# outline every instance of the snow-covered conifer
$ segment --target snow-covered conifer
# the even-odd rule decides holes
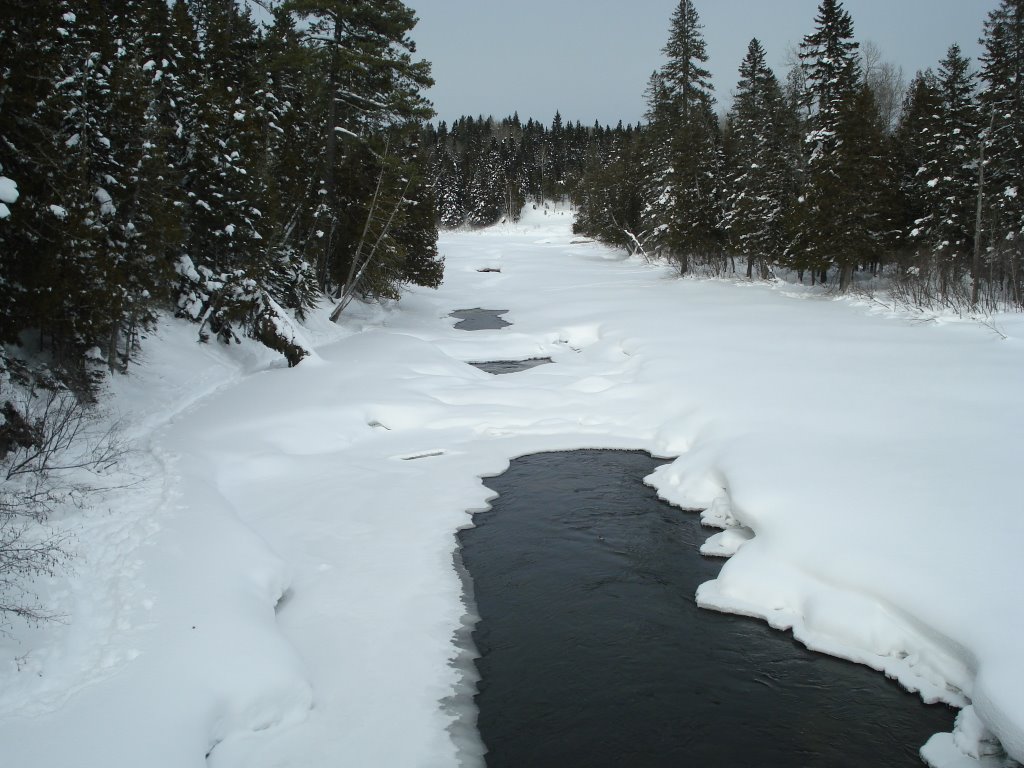
[[[987,226],[981,235],[994,284],[990,288],[1018,305],[1024,303],[1024,0],[1003,0],[989,15],[984,25],[982,65],[983,88],[981,94],[982,111],[981,122],[985,128],[986,180],[983,192]]]
[[[727,192],[723,225],[731,251],[746,258],[748,277],[752,276],[755,262],[761,277],[767,277],[771,261],[781,255],[787,240],[785,217],[794,194],[795,177],[793,137],[795,122],[777,79],[767,64],[765,52],[758,39],[750,41],[747,54],[740,67],[740,78],[728,118],[726,147],[727,165]]]

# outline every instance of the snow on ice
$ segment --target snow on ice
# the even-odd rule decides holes
[[[536,451],[610,447],[643,449],[674,459],[647,478],[663,497],[723,529],[704,550],[727,558],[719,578],[702,586],[697,597],[707,607],[761,617],[817,649],[869,664],[931,699],[964,706],[954,733],[933,737],[923,753],[936,766],[1000,765],[1002,748],[1024,759],[1024,680],[1021,542],[1024,522],[1018,490],[1024,322],[1017,316],[995,318],[999,330],[949,316],[923,322],[858,299],[835,300],[796,285],[689,280],[598,245],[573,241],[567,212],[541,208],[517,225],[443,235],[447,280],[440,290],[413,289],[397,307],[351,307],[340,327],[325,322],[329,307],[296,332],[317,353],[292,370],[256,346],[197,345],[194,326],[167,320],[131,377],[114,381],[112,400],[137,448],[124,472],[136,481],[107,497],[103,506],[56,521],[75,538],[80,557],[72,574],[40,585],[67,620],[38,628],[15,627],[0,642],[0,764],[31,768],[59,765],[244,768],[286,765],[449,766],[481,763],[473,724],[471,652],[456,641],[470,621],[454,559],[455,531],[491,498],[480,478],[502,472],[511,458]],[[459,332],[450,312],[467,307],[502,307],[512,325],[499,331]],[[495,378],[467,361],[551,357],[555,364]]]

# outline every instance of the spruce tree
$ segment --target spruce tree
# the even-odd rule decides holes
[[[935,73],[930,69],[915,74],[905,96],[900,119],[893,139],[893,161],[898,179],[899,208],[897,214],[901,235],[909,250],[931,253],[923,236],[932,221],[934,208],[933,189],[928,185],[927,168],[938,167],[942,159],[936,156],[939,145],[937,138],[941,132],[940,115],[942,99]],[[903,267],[919,273],[921,265],[908,262]]]
[[[64,37],[72,32],[73,17],[62,18],[71,12],[69,7],[54,3],[25,2],[9,3],[6,13],[0,14],[0,46],[5,52],[4,61],[0,63],[0,175],[7,179],[8,194],[2,202],[9,203],[8,214],[0,220],[0,343],[18,344],[24,329],[41,328],[45,310],[37,301],[46,289],[38,278],[40,265],[52,259],[52,245],[58,224],[49,206],[56,203],[53,179],[55,158],[60,156],[58,133],[61,116],[60,109],[53,109],[54,87],[61,80],[60,55]]]
[[[815,20],[815,32],[805,36],[800,46],[799,55],[804,72],[806,88],[803,98],[805,106],[812,112],[811,130],[805,140],[812,145],[812,151],[828,153],[834,145],[844,101],[857,89],[860,78],[860,68],[857,56],[859,45],[853,38],[853,21],[840,0],[821,0]]]
[[[976,173],[977,139],[980,129],[974,94],[974,85],[969,63],[957,45],[952,45],[940,65],[934,85],[937,99],[932,119],[921,129],[927,132],[922,136],[924,147],[920,165],[915,174],[915,190],[925,209],[923,215],[915,221],[912,240],[927,251],[936,267],[940,294],[945,297],[953,285],[968,269],[973,248],[974,213],[976,198]]]
[[[473,160],[474,173],[467,186],[467,196],[471,203],[468,212],[468,223],[477,226],[488,226],[498,221],[503,212],[503,202],[505,187],[505,181],[502,171],[501,147],[489,129],[485,130],[477,135],[478,146],[470,151],[469,155]]]
[[[99,362],[117,323],[119,287],[115,272],[123,254],[116,221],[122,189],[118,146],[112,138],[113,104],[111,76],[117,49],[114,32],[99,2],[62,3],[62,39],[58,77],[42,111],[52,126],[49,177],[52,188],[45,237],[49,247],[39,255],[31,284],[42,293],[34,305],[40,316],[40,329],[63,377],[79,392],[91,392],[94,374],[90,361]]]
[[[671,18],[669,39],[663,50],[668,60],[648,87],[648,118],[651,124],[646,162],[653,184],[650,192],[651,206],[647,213],[647,228],[659,233],[655,246],[676,262],[682,275],[688,272],[692,257],[705,261],[719,249],[720,205],[720,139],[709,72],[704,66],[708,59],[698,14],[692,0],[681,0]]]
[[[990,13],[984,25],[982,67],[982,125],[989,125],[985,135],[986,171],[983,240],[986,250],[987,270],[995,282],[990,289],[1019,306],[1024,305],[1024,0],[1004,0]],[[976,280],[984,266],[975,264]]]
[[[454,228],[463,224],[467,215],[464,200],[464,190],[461,179],[460,161],[455,152],[454,142],[449,136],[446,125],[442,122],[435,139],[435,146],[431,154],[431,185],[436,207],[436,213],[439,224],[446,228]]]
[[[361,243],[368,219],[376,212],[372,204],[376,178],[402,185],[388,162],[377,159],[385,156],[383,133],[405,125],[404,142],[412,139],[419,122],[433,113],[421,91],[432,84],[429,63],[412,59],[416,47],[409,34],[416,22],[415,13],[398,0],[288,0],[282,7],[305,20],[307,41],[318,50],[317,70],[324,84],[320,123],[322,129],[312,153],[323,160],[318,172],[321,183],[313,192],[317,213],[310,247],[319,251],[317,261],[319,282],[325,291],[340,296],[350,275],[360,274]],[[401,188],[386,189],[389,197],[400,200]]]
[[[821,0],[815,22],[815,31],[804,38],[800,52],[807,85],[803,103],[811,111],[804,142],[807,157],[804,188],[796,214],[796,234],[789,251],[790,263],[800,271],[807,269],[824,280],[830,267],[837,266],[840,271],[840,289],[845,290],[850,284],[863,243],[871,240],[872,218],[866,212],[878,208],[879,200],[863,198],[876,190],[875,183],[859,189],[861,183],[871,182],[870,176],[861,173],[853,147],[869,152],[865,159],[877,157],[881,147],[865,145],[876,132],[878,117],[871,96],[860,83],[860,70],[856,55],[858,45],[853,39],[853,21],[838,0]]]
[[[727,193],[723,226],[731,251],[747,259],[747,277],[752,277],[755,262],[762,279],[768,276],[770,262],[781,254],[787,242],[785,217],[794,195],[795,179],[795,156],[793,139],[795,119],[788,108],[778,81],[766,62],[766,54],[757,38],[750,42],[746,56],[740,67],[740,79],[728,119],[727,152]]]
[[[293,310],[300,319],[317,303],[319,295],[315,266],[307,259],[302,246],[313,226],[309,202],[315,169],[310,162],[311,141],[314,131],[308,108],[312,83],[306,72],[310,59],[292,15],[279,6],[274,9],[272,24],[263,33],[257,67],[261,83],[257,83],[253,101],[254,121],[259,128],[258,145],[253,148],[260,185],[260,228],[266,253],[265,283],[272,298],[283,307]]]
[[[574,231],[626,249],[631,253],[645,252],[646,237],[642,230],[643,196],[640,155],[641,151],[637,133],[623,128],[621,122],[606,144],[595,144],[590,147],[588,163],[573,198],[577,208],[577,216],[574,222]]]

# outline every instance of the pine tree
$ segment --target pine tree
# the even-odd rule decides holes
[[[464,201],[464,189],[461,181],[462,173],[459,160],[455,153],[454,140],[449,137],[447,126],[442,122],[434,139],[434,148],[431,153],[431,186],[436,206],[436,213],[439,224],[446,228],[454,228],[463,224],[467,214]]]
[[[472,202],[468,212],[468,223],[477,226],[488,226],[498,221],[503,213],[503,202],[505,182],[502,172],[501,147],[489,130],[478,134],[479,147],[470,150],[469,156],[473,159],[474,171],[467,188],[467,198]]]
[[[307,39],[319,48],[318,69],[324,83],[324,102],[321,106],[323,128],[313,152],[324,160],[318,174],[323,184],[314,191],[319,202],[315,225],[319,245],[318,274],[322,289],[338,295],[349,275],[358,274],[361,268],[352,269],[370,210],[374,185],[364,183],[368,179],[399,179],[377,160],[383,153],[382,133],[403,125],[415,133],[419,122],[433,113],[421,91],[432,84],[429,63],[412,59],[416,47],[409,34],[416,22],[415,14],[399,0],[289,0],[282,7],[307,21]],[[388,190],[392,197],[400,193],[400,189]]]
[[[168,154],[171,126],[167,118],[170,107],[164,79],[169,62],[169,13],[166,3],[155,0],[122,0],[102,6],[115,33],[116,54],[110,68],[111,90],[114,96],[108,135],[116,150],[116,164],[105,177],[113,209],[106,222],[110,255],[110,269],[106,281],[112,287],[110,331],[103,353],[111,370],[126,370],[134,349],[139,345],[141,331],[153,325],[172,277],[171,267],[182,242],[180,173],[171,165]]]
[[[941,131],[940,116],[942,98],[934,71],[930,69],[916,74],[906,93],[893,143],[893,160],[897,175],[900,206],[897,216],[902,236],[911,249],[931,251],[924,244],[923,227],[931,221],[934,209],[933,190],[928,186],[926,168],[937,167],[941,160],[936,154],[939,145],[937,139]],[[904,267],[918,271],[921,265],[906,263]]]
[[[976,198],[976,142],[980,129],[974,97],[974,85],[969,63],[957,45],[952,45],[941,63],[935,83],[938,100],[932,124],[926,127],[925,151],[915,176],[918,195],[925,205],[925,214],[914,223],[913,240],[923,246],[937,263],[940,295],[946,296],[952,284],[968,269],[973,246],[974,210]]]
[[[226,343],[248,333],[250,304],[260,277],[264,247],[258,204],[263,192],[255,165],[253,146],[256,139],[253,95],[252,66],[254,59],[255,29],[250,19],[239,13],[233,0],[215,0],[191,5],[198,41],[197,62],[202,79],[192,115],[184,186],[188,199],[187,259],[179,267],[183,285],[179,305],[185,314],[199,320]]]
[[[528,184],[522,152],[521,129],[515,129],[510,125],[508,135],[501,141],[500,150],[500,176],[503,182],[502,201],[502,218],[511,221],[515,221],[519,219],[522,209],[526,203],[527,188]]]
[[[644,234],[642,230],[643,197],[639,142],[637,133],[622,127],[621,123],[612,133],[607,144],[595,144],[590,147],[588,164],[574,195],[577,212],[574,231],[626,249],[631,253],[646,253]]]
[[[58,369],[76,391],[90,392],[94,374],[89,361],[105,359],[103,353],[119,322],[117,267],[123,256],[116,220],[122,189],[118,148],[111,136],[114,102],[110,79],[118,48],[103,8],[98,2],[62,3],[62,40],[58,79],[42,110],[55,130],[51,137],[49,180],[52,185],[46,236],[49,247],[39,258],[30,283],[46,293],[33,304],[41,316],[40,324]]]
[[[993,278],[992,291],[1003,290],[1003,295],[1018,306],[1024,305],[1024,0],[1002,0],[998,8],[991,11],[985,23],[982,41],[985,51],[981,59],[984,85],[981,96],[983,110],[982,123],[990,125],[985,137],[986,156],[985,221],[984,243],[987,247],[988,272]],[[976,279],[982,265],[975,265]]]
[[[314,132],[308,109],[308,94],[313,86],[306,73],[310,60],[293,17],[279,6],[273,10],[273,23],[264,33],[260,48],[258,70],[262,83],[258,84],[253,99],[254,123],[261,128],[257,146],[253,147],[260,184],[260,226],[266,253],[264,282],[271,297],[284,308],[293,310],[300,319],[315,306],[319,298],[315,267],[306,257],[302,245],[312,228],[312,212],[309,205],[315,169],[310,162],[310,144]]]
[[[17,345],[24,329],[41,327],[44,315],[36,301],[45,289],[38,279],[40,265],[51,258],[52,243],[57,225],[49,206],[56,203],[52,181],[54,158],[60,155],[54,146],[61,115],[53,106],[53,88],[60,79],[60,53],[64,38],[71,33],[70,19],[61,18],[71,10],[55,3],[40,3],[25,0],[8,5],[5,13],[0,14],[0,47],[6,53],[0,65],[0,172],[18,192],[16,202],[10,199],[9,215],[0,220],[0,342]]]
[[[690,0],[681,0],[671,18],[669,39],[663,49],[667,61],[660,71],[669,99],[673,101],[679,116],[684,124],[695,114],[713,103],[711,73],[703,66],[708,60],[706,45],[701,32],[703,28],[694,3]]]
[[[438,289],[442,281],[444,272],[444,259],[439,255],[437,247],[437,215],[434,204],[434,197],[424,163],[414,147],[410,147],[411,164],[407,167],[412,176],[405,196],[411,203],[403,209],[404,215],[395,228],[395,239],[404,255],[400,282]]]
[[[734,104],[728,118],[727,157],[727,194],[723,224],[731,250],[747,259],[747,276],[751,278],[756,261],[762,278],[768,277],[770,261],[782,253],[788,239],[785,216],[794,196],[795,183],[794,116],[788,108],[778,81],[766,62],[766,55],[759,41],[753,39],[740,69],[740,80],[736,90]]]
[[[804,105],[813,113],[812,130],[805,139],[819,153],[828,153],[834,145],[844,101],[857,89],[860,78],[860,69],[857,57],[858,43],[853,40],[853,21],[840,0],[821,0],[815,20],[815,31],[802,40],[799,55],[804,71],[806,86]]]
[[[667,61],[648,87],[648,117],[650,129],[646,164],[653,182],[650,192],[651,208],[646,212],[647,228],[658,233],[656,247],[677,262],[681,274],[688,272],[692,257],[706,260],[719,248],[720,204],[720,139],[709,72],[703,66],[708,59],[698,14],[692,0],[680,0],[671,20],[669,39],[664,49]]]
[[[804,104],[811,112],[804,147],[808,155],[803,193],[796,214],[796,235],[790,247],[790,263],[799,270],[809,269],[824,280],[831,265],[840,269],[840,290],[845,290],[851,283],[858,257],[875,237],[872,227],[880,201],[871,197],[879,188],[863,171],[853,147],[866,151],[864,166],[880,156],[881,147],[870,145],[870,140],[882,138],[872,95],[860,83],[860,72],[856,54],[858,45],[853,39],[853,21],[838,0],[822,0],[815,20],[816,30],[803,39],[800,55],[807,82]]]

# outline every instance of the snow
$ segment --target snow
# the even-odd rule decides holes
[[[104,216],[113,216],[116,212],[116,207],[110,194],[103,188],[98,188],[94,194],[94,198],[100,206],[100,213]]]
[[[0,176],[0,202],[8,204],[14,204],[17,200],[19,196],[19,190],[15,181],[5,176]]]
[[[326,322],[327,305],[294,333],[317,354],[291,370],[274,354],[249,342],[229,347],[196,343],[196,326],[167,320],[131,377],[114,380],[111,400],[136,448],[124,471],[134,480],[91,509],[57,520],[81,553],[74,573],[40,585],[68,620],[39,628],[15,627],[0,643],[0,763],[29,768],[58,765],[244,768],[286,765],[479,766],[481,747],[473,729],[471,650],[463,642],[471,615],[455,557],[455,534],[492,496],[479,478],[502,472],[511,458],[536,451],[608,447],[646,449],[670,461],[647,479],[663,497],[723,529],[703,550],[727,558],[719,578],[702,586],[697,597],[705,607],[762,617],[810,646],[882,669],[927,699],[967,705],[954,733],[933,737],[924,752],[934,766],[998,765],[996,738],[1016,759],[1024,759],[1024,681],[1021,541],[1024,525],[1017,483],[1024,408],[1021,403],[1023,317],[1002,315],[985,324],[950,316],[911,317],[860,299],[835,299],[801,286],[687,279],[594,243],[574,242],[567,211],[528,208],[523,223],[443,235],[447,280],[440,290],[412,289],[399,305],[350,307],[339,327]],[[474,307],[509,309],[501,331],[456,331],[451,311]],[[499,378],[473,368],[467,361],[550,357],[555,363]]]
[[[921,754],[926,763],[932,766],[944,766],[948,768],[1003,768],[1007,763],[998,742],[977,716],[973,706],[967,706],[958,714],[953,734],[935,734],[921,750]]]

